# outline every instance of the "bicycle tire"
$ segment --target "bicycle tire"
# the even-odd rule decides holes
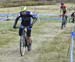
[[[23,31],[21,36],[20,39],[20,53],[22,57],[25,53],[25,50],[27,46],[26,36],[26,32],[24,31]]]
[[[25,34],[23,34],[20,38],[20,53],[22,57],[25,53],[26,43],[25,37]]]

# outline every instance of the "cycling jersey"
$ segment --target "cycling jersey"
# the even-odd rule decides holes
[[[16,18],[16,25],[19,18],[21,18],[22,22],[21,20],[21,25],[25,26],[29,26],[31,23],[31,19],[32,17],[34,20],[35,16],[34,18],[34,14],[31,13],[33,12],[27,11],[21,11],[20,14],[21,15]]]
[[[66,10],[66,6],[65,5],[61,5],[60,9],[62,10],[64,16],[64,13],[65,15],[67,11]]]
[[[34,13],[33,15],[32,12],[28,11],[21,11],[19,16],[16,18],[15,23],[13,27],[15,28],[17,23],[20,17],[21,19],[21,25],[19,29],[19,35],[21,36],[22,35],[22,31],[26,28],[27,28],[27,36],[30,37],[31,35],[31,31],[33,23],[34,24],[31,19],[34,18],[32,19],[37,19],[37,15],[36,17]]]

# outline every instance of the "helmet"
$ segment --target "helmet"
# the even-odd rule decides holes
[[[64,2],[61,2],[61,5],[64,5]]]
[[[27,9],[26,5],[25,7],[22,8],[22,11],[26,11]]]

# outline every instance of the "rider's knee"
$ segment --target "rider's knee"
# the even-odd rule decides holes
[[[27,30],[27,37],[31,37],[31,30]]]
[[[23,35],[22,34],[23,29],[21,28],[19,28],[19,36]]]
[[[25,27],[22,25],[21,25],[19,29],[19,36],[21,36],[23,31]]]

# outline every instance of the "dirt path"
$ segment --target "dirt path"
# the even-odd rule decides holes
[[[52,40],[53,38],[65,30],[60,30],[60,24],[58,23],[46,23],[45,25],[37,29],[41,32],[37,33],[35,31],[35,34],[32,34],[33,43],[32,46],[32,51],[31,52],[27,52],[27,50],[25,56],[21,57],[19,51],[19,43],[16,44],[12,46],[10,46],[7,48],[0,48],[0,62],[36,62],[37,59],[39,55],[39,53],[38,53],[40,48],[41,48],[42,45],[43,47],[43,43],[47,43],[49,41],[47,40]]]

